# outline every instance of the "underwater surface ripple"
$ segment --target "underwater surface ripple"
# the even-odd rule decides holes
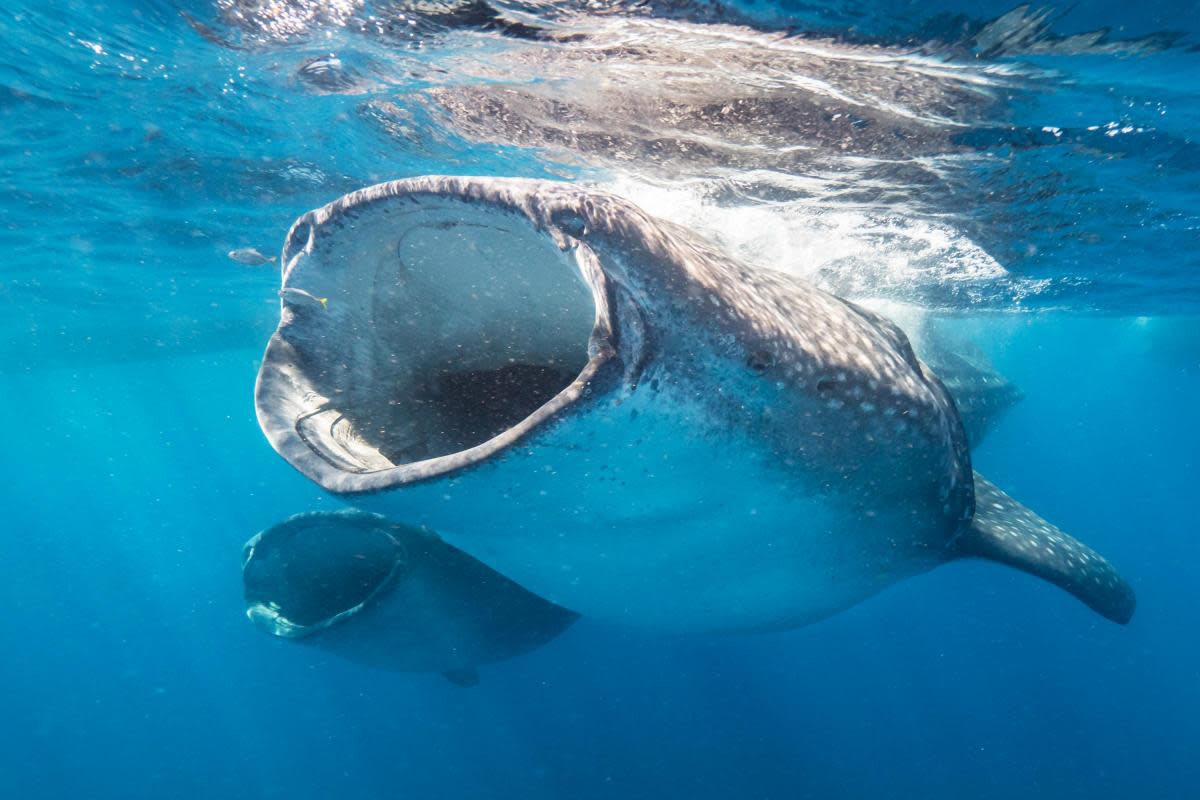
[[[8,519],[0,528],[4,731],[0,735],[2,797],[792,797],[1187,798],[1200,780],[1200,650],[1195,643],[1197,399],[1200,377],[1200,3],[1092,3],[1053,9],[994,2],[517,2],[214,1],[63,2],[0,7],[0,386],[10,403],[8,441],[0,457]],[[779,635],[705,640],[650,636],[582,621],[544,650],[486,670],[481,685],[465,691],[434,677],[376,672],[261,637],[245,620],[237,565],[242,542],[292,513],[340,507],[281,461],[261,439],[250,396],[263,344],[278,320],[278,266],[237,264],[226,253],[249,246],[273,256],[296,215],[374,182],[430,173],[586,180],[705,235],[750,264],[791,272],[912,326],[938,325],[970,345],[1025,396],[974,456],[979,468],[1111,557],[1138,590],[1139,618],[1122,630],[1024,576],[969,563],[906,583],[823,624]]]
[[[270,251],[294,215],[353,188],[400,176],[430,172],[585,177],[616,187],[663,215],[696,222],[751,261],[799,272],[844,295],[885,297],[947,310],[1057,307],[1139,315],[1196,311],[1198,148],[1192,39],[1164,40],[1152,30],[1079,42],[1046,32],[1000,35],[1021,24],[961,18],[914,44],[924,30],[863,29],[798,34],[757,3],[748,12],[712,5],[624,8],[614,3],[603,15],[565,4],[518,4],[462,14],[406,11],[406,4],[218,2],[212,5],[137,4],[126,9],[80,4],[5,9],[0,25],[9,48],[0,69],[0,168],[10,207],[0,234],[7,254],[5,328],[31,340],[30,356],[5,368],[121,352],[108,310],[117,306],[129,337],[192,350],[233,344],[264,306],[266,282],[219,257],[246,244]],[[748,238],[741,221],[754,218],[770,231]]]

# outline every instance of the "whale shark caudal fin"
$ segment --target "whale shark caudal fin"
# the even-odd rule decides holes
[[[976,511],[972,524],[956,542],[960,556],[979,557],[1008,565],[1044,579],[1062,588],[1108,619],[1123,624],[1131,619],[1136,602],[1133,590],[1102,556],[1052,525],[1012,498],[975,472]]]

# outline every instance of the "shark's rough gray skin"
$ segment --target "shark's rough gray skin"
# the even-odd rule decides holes
[[[374,514],[347,510],[299,514],[258,534],[246,544],[243,559],[243,581],[248,617],[261,629],[273,635],[307,642],[358,662],[385,669],[409,672],[438,672],[461,686],[476,683],[478,665],[514,657],[542,646],[568,628],[579,615],[541,599],[430,533],[394,523]]]
[[[328,490],[397,519],[434,528],[448,541],[539,595],[588,616],[692,631],[780,629],[825,618],[907,577],[961,557],[988,557],[1049,579],[1112,620],[1125,622],[1134,611],[1133,593],[1105,560],[974,475],[961,417],[945,387],[914,355],[906,336],[890,322],[788,275],[746,267],[677,226],[653,218],[618,197],[570,184],[494,178],[426,177],[376,185],[300,217],[284,243],[281,322],[266,351],[256,389],[257,416],[269,441],[293,466]]]

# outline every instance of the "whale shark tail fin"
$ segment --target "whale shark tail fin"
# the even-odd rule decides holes
[[[1011,566],[1046,580],[1067,591],[1108,619],[1123,624],[1131,619],[1136,602],[1133,590],[1102,556],[1049,523],[977,473],[975,477],[976,511],[971,527],[955,542],[961,556],[983,558]]]

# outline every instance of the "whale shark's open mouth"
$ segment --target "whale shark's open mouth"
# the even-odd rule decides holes
[[[319,631],[360,611],[374,595],[383,590],[403,563],[403,552],[396,539],[387,532],[385,524],[361,521],[365,516],[352,517],[312,514],[298,516],[259,534],[246,545],[243,557],[243,584],[248,617],[263,630],[281,637],[295,638]]]
[[[455,453],[481,444],[525,419],[573,381],[588,362],[587,342],[595,317],[590,294],[566,256],[527,224],[486,211],[466,215],[463,208],[437,207],[407,215],[401,225],[391,231],[394,242],[364,278],[374,280],[370,301],[349,324],[370,334],[355,351],[357,373],[371,376],[370,382],[350,382],[338,407],[344,416],[331,432],[338,437],[342,425],[368,447],[393,466]]]
[[[268,350],[257,394],[260,421],[274,444],[307,474],[333,490],[372,488],[343,478],[388,472],[387,485],[428,477],[475,463],[512,442],[579,397],[588,374],[597,364],[596,332],[608,315],[599,272],[577,248],[562,248],[518,208],[451,195],[387,195],[387,184],[350,196],[299,219],[284,250],[283,324]]]

